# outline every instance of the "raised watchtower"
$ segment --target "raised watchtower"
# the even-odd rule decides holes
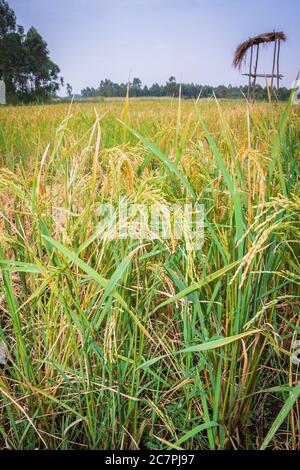
[[[242,74],[249,77],[248,92],[248,100],[251,96],[254,102],[255,99],[256,83],[258,77],[267,78],[271,78],[271,89],[273,89],[274,79],[276,79],[276,97],[278,97],[279,83],[283,77],[280,73],[280,55],[281,41],[286,41],[286,35],[282,32],[276,32],[274,31],[270,33],[264,33],[249,39],[239,45],[234,55],[233,66],[241,71],[242,64],[246,62],[248,52],[250,52],[249,69],[249,73],[244,73]],[[273,60],[271,73],[258,73],[258,63],[260,46],[268,43],[274,43]]]

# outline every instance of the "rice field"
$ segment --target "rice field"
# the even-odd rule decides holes
[[[0,446],[9,449],[163,449],[211,450],[234,449],[300,449],[299,401],[300,387],[297,342],[300,338],[300,111],[296,105],[265,103],[249,104],[245,101],[130,100],[124,100],[0,108]],[[97,228],[99,221],[97,209],[103,202],[118,205],[124,196],[136,204],[167,204],[196,202],[204,206],[204,244],[200,250],[188,250],[187,240],[99,239]]]

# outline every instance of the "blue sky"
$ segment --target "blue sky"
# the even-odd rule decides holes
[[[285,77],[282,83],[290,87],[300,67],[300,0],[253,0],[249,3],[243,0],[61,0],[8,0],[9,5],[15,10],[18,22],[26,28],[35,26],[48,43],[52,59],[59,65],[66,82],[70,82],[75,92],[79,92],[84,86],[97,86],[101,79],[110,78],[115,81],[127,81],[129,75],[139,77],[144,84],[163,83],[173,74],[178,81],[215,85],[230,83],[234,85],[246,83],[246,79],[232,68],[232,56],[237,45],[250,36],[274,30],[284,30],[289,38],[282,48],[281,70]],[[272,54],[270,46],[262,51],[260,66],[260,72],[270,72]]]

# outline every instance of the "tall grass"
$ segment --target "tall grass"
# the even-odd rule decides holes
[[[2,447],[17,449],[265,449],[300,449],[298,367],[291,362],[292,344],[299,334],[300,276],[299,111],[293,106],[206,101],[192,102],[146,100],[127,102],[125,106],[120,102],[47,106],[0,109],[0,285],[1,339],[6,345],[7,361],[0,370],[0,441]],[[205,206],[205,241],[202,250],[190,252],[184,240],[102,240],[97,235],[99,203],[107,202],[120,203],[120,197],[125,196],[134,203],[166,203],[197,201]]]

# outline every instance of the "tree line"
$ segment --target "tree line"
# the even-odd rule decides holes
[[[15,12],[10,8],[6,0],[0,0],[0,79],[5,80],[8,102],[18,102],[43,101],[51,99],[63,84],[63,78],[59,76],[60,70],[58,66],[50,59],[48,47],[46,42],[33,26],[26,33],[23,27],[17,24]]]
[[[129,83],[115,83],[109,79],[101,80],[98,88],[90,87],[84,88],[81,92],[82,98],[105,97],[125,97],[129,87],[130,97],[165,97],[178,96],[181,88],[181,96],[184,98],[199,98],[197,97],[207,98],[214,95],[218,98],[231,99],[241,99],[243,95],[247,96],[248,90],[248,86],[244,86],[220,85],[215,87],[207,85],[202,85],[191,83],[184,83],[180,84],[176,82],[176,78],[172,75],[164,85],[159,85],[157,82],[150,86],[145,85],[143,86],[142,82],[139,78],[135,78]],[[268,100],[268,92],[267,87],[263,88],[259,83],[256,87],[256,100]],[[287,100],[290,94],[290,90],[282,86],[279,90],[278,99],[282,101]]]

